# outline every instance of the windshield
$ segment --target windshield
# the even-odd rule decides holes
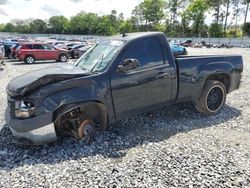
[[[90,71],[96,72],[100,72],[106,69],[110,63],[113,58],[116,54],[124,42],[125,41],[115,40],[104,40],[93,46],[90,50],[86,52],[84,56],[78,61],[76,66],[77,66],[85,70]]]

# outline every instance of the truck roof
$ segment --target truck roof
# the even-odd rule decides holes
[[[110,37],[110,39],[121,40],[128,41],[139,38],[148,36],[163,35],[165,34],[161,32],[135,32],[133,33],[129,33],[121,34]]]

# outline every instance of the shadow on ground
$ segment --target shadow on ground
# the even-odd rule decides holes
[[[174,135],[184,132],[188,132],[195,129],[201,129],[214,126],[221,126],[220,124],[241,115],[241,112],[237,109],[226,105],[218,115],[210,117],[203,116],[195,111],[189,103],[170,106],[161,110],[157,110],[130,118],[123,121],[119,122],[108,131],[96,135],[95,141],[92,145],[88,146],[83,143],[70,138],[59,139],[58,141],[49,145],[36,147],[32,146],[24,146],[16,144],[14,137],[11,134],[9,129],[5,124],[0,133],[0,169],[9,170],[26,165],[47,164],[51,164],[60,163],[60,162],[98,155],[108,158],[121,158],[126,156],[127,149],[150,143],[160,142],[168,139]]]
[[[47,64],[59,63],[61,62],[53,61],[37,61],[33,64],[28,64],[22,61],[14,61],[16,62],[12,63],[12,65],[17,66],[21,65],[19,66],[24,65],[32,65]]]

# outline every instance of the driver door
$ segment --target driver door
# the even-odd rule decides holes
[[[43,59],[46,60],[55,60],[59,57],[57,57],[58,54],[56,49],[52,47],[47,45],[43,45],[43,50],[44,48],[43,53]]]
[[[132,115],[148,111],[171,100],[172,97],[171,92],[171,73],[172,67],[163,59],[162,48],[159,39],[154,37],[150,37],[142,40],[136,40],[126,51],[122,56],[122,60],[117,69],[118,70],[111,73],[111,84],[113,100],[114,107],[117,119],[119,120]],[[128,62],[127,59],[136,59],[139,63],[139,67],[126,71],[119,71],[121,66],[123,66],[124,62]]]

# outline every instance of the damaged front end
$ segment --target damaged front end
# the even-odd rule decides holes
[[[56,134],[54,125],[51,120],[52,120],[52,113],[49,113],[37,116],[34,116],[34,111],[33,106],[29,109],[25,107],[25,109],[22,105],[20,106],[15,106],[15,107],[14,111],[9,105],[7,108],[5,112],[5,118],[8,126],[18,142],[31,145],[40,145],[50,143],[57,140],[57,136]],[[19,101],[18,104],[20,104]]]
[[[65,64],[60,66],[54,66],[39,70],[16,78],[11,81],[10,82],[7,87],[8,99],[8,106],[5,113],[6,122],[14,136],[21,142],[27,144],[37,145],[46,144],[57,140],[57,137],[54,123],[53,122],[53,110],[46,109],[42,104],[44,97],[44,93],[41,92],[39,95],[35,95],[40,89],[46,87],[51,84],[68,80],[88,75],[91,74],[79,69],[72,65],[67,65]],[[46,89],[46,95],[50,95],[49,91]]]

